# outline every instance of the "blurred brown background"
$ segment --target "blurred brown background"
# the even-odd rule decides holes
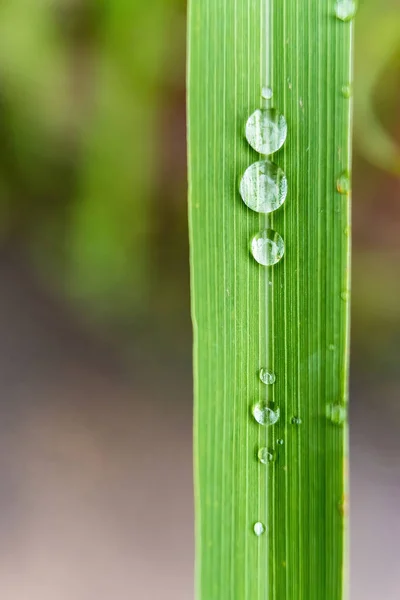
[[[193,598],[193,568],[191,331],[189,310],[185,143],[185,2],[181,0],[116,1],[74,0],[3,0],[0,6],[0,512],[0,596],[6,600],[103,600],[110,598],[185,600]],[[400,576],[397,571],[400,530],[400,177],[400,10],[396,1],[364,0],[356,24],[353,256],[353,285],[351,429],[352,518],[351,522],[352,600],[400,599]]]

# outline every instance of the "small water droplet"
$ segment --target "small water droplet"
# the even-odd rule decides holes
[[[267,464],[274,461],[274,455],[266,448],[264,447],[259,449],[258,454],[258,458],[261,463],[266,464]]]
[[[249,118],[246,124],[246,137],[250,145],[258,152],[262,154],[269,155],[277,151],[285,142],[287,134],[287,124],[283,115],[279,114],[276,109],[257,109]]]
[[[327,415],[331,422],[337,425],[342,425],[346,422],[347,414],[346,408],[342,405],[337,404],[335,405],[331,405],[327,407]]]
[[[337,180],[337,190],[340,194],[347,195],[350,193],[351,187],[350,182],[350,178],[348,172],[343,172],[339,177]]]
[[[302,424],[302,420],[301,418],[297,416],[293,416],[291,420],[291,423],[294,425],[298,425]]]
[[[270,161],[258,161],[247,168],[242,178],[240,185],[240,194],[245,204],[251,209],[260,213],[271,213],[280,207],[286,199],[287,193],[287,179],[282,169]]]
[[[278,438],[276,442],[278,445],[282,445],[284,444],[284,440],[281,438],[279,440]]]
[[[341,293],[341,297],[343,301],[348,301],[350,296],[349,291],[346,290]]]
[[[260,379],[264,384],[269,385],[273,384],[276,380],[276,376],[274,373],[269,371],[265,368],[261,368],[260,371],[259,375]]]
[[[278,407],[274,410],[264,403],[256,403],[252,409],[252,413],[256,421],[261,425],[265,426],[274,424],[278,421],[280,416],[280,411]]]
[[[263,98],[268,100],[272,98],[273,94],[273,93],[272,89],[268,86],[263,86],[262,91],[262,96]]]
[[[347,237],[350,236],[351,232],[351,227],[349,226],[344,229],[344,233]]]
[[[342,86],[342,93],[343,97],[347,99],[351,98],[352,94],[352,88],[350,84],[347,84]]]
[[[333,344],[329,344],[329,345],[328,347],[330,351],[334,351],[335,349],[335,345]]]
[[[270,229],[266,229],[256,234],[251,241],[251,251],[254,258],[259,264],[266,266],[270,266],[279,262],[283,257],[285,248],[283,239],[278,233]]]
[[[258,537],[262,535],[265,532],[265,528],[263,524],[264,523],[258,522],[256,523],[255,523],[253,528],[254,532]]]
[[[357,4],[355,0],[337,0],[335,7],[335,14],[337,18],[343,21],[348,21],[352,19],[355,15],[357,10]]]

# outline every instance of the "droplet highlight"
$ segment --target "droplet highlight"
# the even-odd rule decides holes
[[[357,11],[357,2],[354,0],[337,0],[335,7],[335,14],[338,19],[344,21],[350,21],[355,15]]]
[[[261,425],[266,426],[275,424],[279,420],[280,412],[279,407],[274,410],[264,403],[256,403],[252,409],[252,413],[255,420]]]
[[[288,187],[286,175],[280,167],[269,161],[258,161],[247,168],[242,178],[240,185],[240,193],[243,200],[246,205],[255,212],[264,213],[270,213],[278,209],[286,199]]]
[[[263,98],[268,100],[272,98],[273,94],[273,92],[271,88],[267,86],[263,86],[261,94]]]
[[[279,262],[282,258],[284,254],[285,248],[283,239],[278,233],[271,229],[266,229],[256,234],[251,241],[251,252],[255,260],[260,264],[264,266],[271,266]]]
[[[344,172],[338,177],[336,186],[339,193],[343,195],[347,195],[350,193],[351,189],[350,178],[348,172]]]
[[[253,528],[254,532],[258,537],[262,535],[265,532],[265,528],[263,524],[264,523],[258,522],[256,523],[255,523]]]
[[[264,447],[259,449],[258,453],[258,457],[259,461],[263,464],[267,464],[274,461],[274,455],[268,450],[269,449]]]
[[[257,109],[249,118],[246,124],[246,137],[251,147],[261,154],[269,155],[279,150],[285,142],[287,134],[287,126],[286,119],[275,109]]]
[[[259,374],[260,379],[263,383],[267,385],[271,385],[275,383],[276,379],[276,374],[270,371],[269,371],[265,368],[261,368]]]

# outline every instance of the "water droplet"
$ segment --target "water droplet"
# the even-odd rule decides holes
[[[263,86],[262,91],[262,96],[263,98],[268,100],[272,98],[273,94],[273,92],[271,88],[267,86]]]
[[[347,412],[345,407],[341,405],[337,404],[335,405],[331,405],[327,407],[327,415],[331,422],[337,425],[342,425],[345,423],[347,416]]]
[[[256,523],[255,523],[253,528],[254,532],[258,537],[262,535],[265,532],[265,528],[263,524],[264,523],[258,522]]]
[[[337,180],[337,190],[340,194],[347,195],[350,193],[351,187],[350,182],[350,178],[348,172],[343,172],[339,177]]]
[[[333,344],[329,344],[329,345],[328,347],[330,351],[334,351],[335,349],[335,345]]]
[[[276,379],[276,375],[272,372],[271,372],[264,368],[261,368],[260,371],[259,375],[260,379],[264,384],[269,385],[275,383]]]
[[[253,210],[260,213],[271,213],[280,207],[286,199],[287,193],[287,179],[282,169],[270,161],[259,161],[249,166],[246,170],[242,178],[240,185],[240,193],[243,200],[248,207]]]
[[[262,154],[269,155],[277,151],[285,142],[287,134],[287,124],[283,115],[279,114],[276,109],[257,109],[249,118],[246,124],[246,137],[250,145],[258,152]]]
[[[341,297],[343,301],[348,301],[350,296],[349,291],[346,290],[341,293]]]
[[[343,21],[348,21],[352,19],[355,15],[357,10],[357,4],[355,0],[337,0],[335,7],[335,14],[337,18]]]
[[[291,423],[294,425],[298,425],[302,424],[302,420],[301,418],[297,416],[293,416],[291,420]]]
[[[252,409],[252,413],[255,419],[259,424],[264,426],[269,425],[273,425],[278,421],[280,416],[280,411],[278,407],[274,410],[269,407],[264,403],[256,403]]]
[[[347,237],[350,236],[351,232],[351,227],[349,226],[344,229],[344,233]]]
[[[279,445],[283,445],[284,444],[284,440],[281,438],[279,439],[278,439],[276,443]]]
[[[254,258],[259,264],[266,266],[270,266],[279,262],[283,256],[285,248],[283,239],[278,233],[270,229],[266,229],[256,234],[251,241],[251,251]]]
[[[347,84],[342,86],[342,93],[343,97],[347,99],[351,98],[352,94],[352,88],[350,84]]]
[[[274,458],[274,455],[266,448],[264,447],[259,449],[258,454],[258,458],[260,462],[264,464],[268,464],[269,462],[273,462]]]

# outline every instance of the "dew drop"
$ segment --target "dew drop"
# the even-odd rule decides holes
[[[341,293],[341,297],[343,301],[348,301],[350,296],[349,292],[346,290]]]
[[[331,405],[327,407],[327,415],[331,422],[337,425],[342,425],[345,423],[347,416],[347,412],[345,407],[341,405],[337,404],[335,405]]]
[[[260,379],[264,384],[269,385],[274,384],[276,380],[276,375],[272,372],[269,371],[265,368],[261,368],[260,371],[259,375]]]
[[[301,418],[297,416],[293,416],[291,420],[291,423],[294,425],[298,425],[302,424],[302,420]]]
[[[273,92],[271,88],[267,86],[263,86],[262,91],[262,96],[263,98],[268,100],[272,98],[273,94]]]
[[[282,445],[284,444],[284,440],[281,438],[276,441],[276,442],[278,445]]]
[[[266,448],[264,447],[259,449],[258,454],[258,458],[261,463],[266,464],[267,464],[274,461],[274,455]]]
[[[269,407],[264,403],[256,403],[252,409],[252,413],[256,421],[261,425],[265,426],[274,424],[278,421],[280,416],[280,412],[279,408],[274,410]]]
[[[262,154],[269,155],[277,151],[285,142],[287,134],[287,124],[285,118],[275,109],[257,109],[249,118],[246,124],[246,137],[250,145],[258,152]]]
[[[343,97],[347,99],[351,98],[352,94],[352,88],[350,84],[347,84],[342,86],[342,93]]]
[[[266,229],[256,234],[251,241],[251,252],[255,260],[260,264],[266,266],[270,266],[279,262],[283,256],[285,248],[283,239],[278,233],[271,229]]]
[[[337,180],[337,190],[340,194],[347,195],[350,193],[351,187],[350,182],[350,178],[348,172],[343,172],[339,177]]]
[[[343,21],[348,21],[352,19],[355,15],[357,10],[357,4],[355,0],[337,0],[335,7],[335,14],[337,18]]]
[[[254,532],[258,537],[262,535],[265,532],[265,528],[263,524],[264,523],[258,522],[256,523],[255,523],[253,528]]]
[[[240,194],[245,204],[251,209],[260,213],[271,213],[280,207],[286,199],[287,193],[287,179],[282,169],[270,161],[258,161],[247,168],[242,178],[240,185]]]

